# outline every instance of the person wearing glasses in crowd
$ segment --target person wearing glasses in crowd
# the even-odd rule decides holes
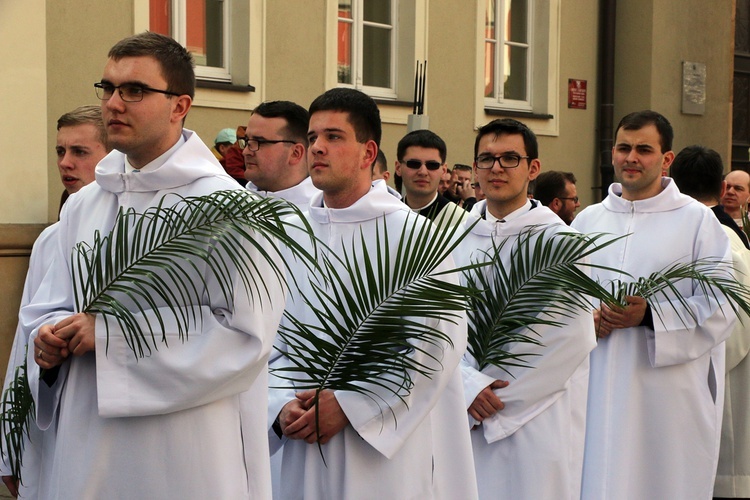
[[[225,190],[240,189],[196,133],[182,128],[194,96],[195,80],[192,56],[174,39],[148,31],[119,41],[109,52],[101,81],[96,83],[109,145],[115,149],[97,164],[96,180],[69,198],[63,210],[54,254],[38,292],[21,314],[22,321],[31,328],[28,378],[36,404],[37,423],[42,430],[57,422],[57,438],[50,468],[42,473],[38,498],[265,498],[271,495],[267,434],[265,429],[267,360],[285,303],[284,289],[267,266],[257,266],[268,295],[253,298],[237,283],[237,298],[232,302],[220,293],[208,293],[220,286],[210,272],[194,280],[200,301],[185,306],[195,318],[182,341],[168,316],[164,328],[170,344],[159,343],[142,358],[137,358],[117,322],[110,321],[107,328],[101,314],[77,313],[70,259],[72,248],[80,242],[90,245],[97,234],[108,234],[121,210],[131,208],[140,213],[160,203],[177,203],[180,196],[199,196]],[[140,304],[134,312],[137,321],[154,321],[149,304]],[[257,417],[248,418],[242,411],[242,398],[251,397]],[[167,307],[166,298],[153,297],[154,307]],[[261,260],[260,250],[249,248],[251,258]]]
[[[399,142],[397,146],[397,160],[395,164],[395,171],[403,180],[403,189],[404,197],[402,201],[406,204],[415,212],[435,222],[454,225],[462,220],[465,214],[458,214],[458,206],[439,193],[438,189],[441,179],[447,168],[446,162],[447,150],[445,142],[434,132],[427,130],[415,130],[405,135]]]
[[[246,127],[246,136],[238,139],[239,146],[242,150],[245,161],[245,177],[248,181],[246,188],[263,196],[270,196],[287,200],[303,211],[307,210],[310,201],[319,191],[313,184],[308,174],[307,151],[308,140],[307,133],[309,119],[307,110],[292,101],[270,101],[262,103],[254,109]]]
[[[550,311],[545,313],[546,319],[557,324],[520,327],[516,333],[537,339],[539,344],[513,343],[507,347],[512,355],[524,356],[524,366],[508,366],[505,370],[492,365],[481,368],[469,352],[464,355],[462,369],[467,410],[473,426],[471,435],[480,499],[508,498],[519,499],[578,499],[580,491],[584,445],[589,353],[596,345],[591,311]],[[510,270],[517,239],[523,232],[544,230],[547,235],[570,231],[560,218],[540,203],[527,197],[527,184],[538,176],[541,167],[536,136],[525,124],[513,119],[497,119],[480,128],[475,143],[474,174],[485,195],[485,200],[477,202],[464,224],[471,231],[454,252],[455,264],[462,266],[491,259],[496,248],[502,265]],[[539,236],[538,232],[529,236],[532,246]]]
[[[541,173],[537,178],[533,190],[533,198],[539,201],[560,217],[567,225],[571,224],[580,205],[576,187],[576,179],[573,173],[569,172],[551,171]]]

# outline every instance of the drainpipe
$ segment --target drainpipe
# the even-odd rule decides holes
[[[614,179],[614,172],[611,155],[614,139],[613,121],[614,117],[614,94],[616,7],[616,0],[600,0],[599,64],[599,112],[598,135],[601,184],[601,200],[607,196],[609,187]]]

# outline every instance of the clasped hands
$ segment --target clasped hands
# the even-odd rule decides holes
[[[40,327],[39,332],[34,341],[34,361],[43,369],[50,369],[59,365],[70,355],[80,356],[87,352],[95,350],[95,316],[87,313],[78,313],[64,319],[53,325],[49,324]]]
[[[279,423],[283,434],[290,439],[301,439],[308,443],[326,444],[335,435],[348,425],[349,421],[335,397],[334,392],[330,390],[321,390],[316,403],[315,398],[316,390],[312,389],[297,393],[296,398],[285,405],[279,414]],[[316,431],[316,405],[319,420]]]
[[[604,338],[610,335],[613,330],[634,327],[640,325],[645,316],[647,308],[647,301],[643,297],[637,296],[625,296],[626,303],[625,307],[602,304],[600,308],[594,310],[595,331],[598,338]]]

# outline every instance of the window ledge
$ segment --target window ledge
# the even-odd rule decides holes
[[[493,108],[485,108],[485,114],[492,116],[502,116],[518,118],[538,119],[545,120],[550,120],[554,119],[554,115],[548,114],[543,114],[523,111],[513,110],[505,110]]]
[[[221,82],[202,80],[198,79],[196,82],[196,88],[203,88],[223,90],[237,92],[247,92],[245,93],[255,92],[255,87],[251,85],[237,85],[225,82]]]
[[[373,97],[373,100],[379,105],[389,105],[393,106],[402,107],[413,108],[414,104],[413,102],[397,100],[393,100],[381,98],[377,98]]]

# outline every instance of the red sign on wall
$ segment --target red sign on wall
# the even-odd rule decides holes
[[[568,108],[573,109],[586,109],[587,91],[587,80],[568,79]]]

